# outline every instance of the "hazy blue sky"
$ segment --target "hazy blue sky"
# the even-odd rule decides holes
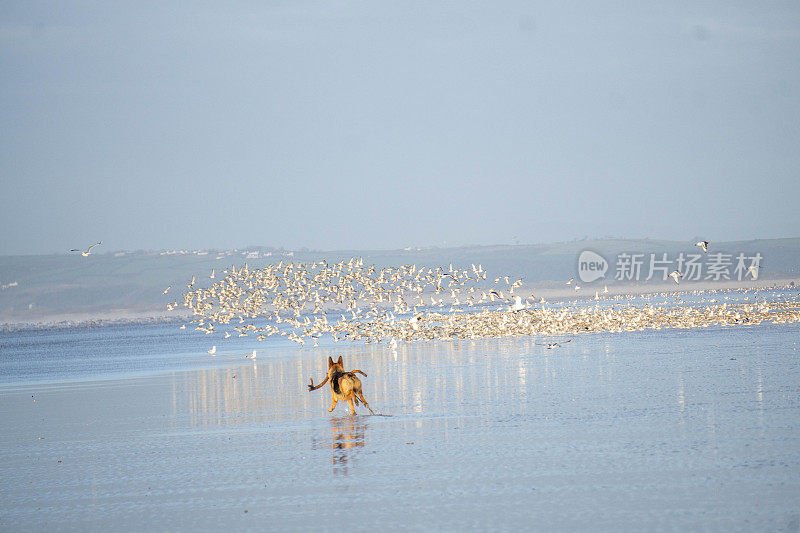
[[[0,254],[63,252],[102,239],[106,250],[147,248],[240,247],[251,244],[331,249],[558,241],[586,235],[721,240],[800,235],[800,2],[451,2],[275,2],[201,3],[0,2]]]

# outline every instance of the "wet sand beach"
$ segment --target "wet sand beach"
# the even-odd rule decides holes
[[[658,530],[663,529],[792,530],[800,518],[800,373],[797,324],[695,330],[592,334],[551,350],[529,337],[401,344],[395,352],[386,346],[340,345],[331,348],[297,349],[272,358],[267,354],[241,365],[238,358],[216,367],[118,379],[0,387],[0,414],[5,428],[0,437],[0,528],[7,531],[82,530],[335,530],[343,520],[353,530]],[[331,414],[329,387],[308,393],[306,383],[323,379],[327,357],[342,355],[347,369],[362,368],[365,397],[379,416],[369,416],[362,405],[354,418],[343,403]]]

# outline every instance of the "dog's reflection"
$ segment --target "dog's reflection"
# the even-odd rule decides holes
[[[334,474],[340,474],[347,475],[348,471],[348,467],[364,447],[367,424],[359,417],[347,416],[349,417],[337,417],[331,418],[332,438],[331,448],[332,452],[332,462]]]

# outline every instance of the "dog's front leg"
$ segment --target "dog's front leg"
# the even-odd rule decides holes
[[[330,408],[328,409],[330,413],[331,412],[335,409],[338,400],[334,397],[336,396],[332,396],[332,404]]]

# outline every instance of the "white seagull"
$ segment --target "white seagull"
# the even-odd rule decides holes
[[[677,283],[675,284],[679,284],[679,278],[683,278],[683,273],[677,270],[676,270],[669,274],[669,276]]]
[[[256,350],[253,350],[252,353],[246,355],[245,357],[251,359],[255,359],[256,357]]]
[[[699,242],[695,243],[695,246],[701,247],[704,253],[707,253],[708,245],[711,244],[707,241],[697,241]]]
[[[211,349],[207,351],[207,353],[213,356],[216,354],[216,347],[214,344]]]
[[[102,244],[102,242],[100,241],[90,246],[84,251],[77,249],[72,249],[69,251],[74,252],[80,252],[82,257],[88,257],[91,253],[92,248],[94,248],[94,247]]]
[[[535,345],[545,346],[549,349],[553,349],[560,346],[565,343],[571,342],[571,339],[559,342],[555,342],[543,344],[538,344],[538,343]]]
[[[758,279],[759,271],[759,267],[754,265],[750,265],[752,266],[748,267],[748,272],[751,276],[753,280],[757,280]]]
[[[163,292],[163,294],[167,294],[171,288],[171,286],[168,286]]]

